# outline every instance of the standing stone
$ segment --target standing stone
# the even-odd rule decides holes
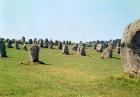
[[[49,48],[53,49],[53,41],[51,39],[49,43]]]
[[[128,25],[127,28],[126,28],[122,38],[121,45],[121,56],[124,63],[124,72],[128,74],[131,77],[140,77],[140,19]]]
[[[36,45],[32,45],[29,50],[29,54],[30,62],[39,62],[39,47]]]
[[[23,45],[25,41],[25,39],[24,35],[21,40],[22,42]]]
[[[6,39],[7,44],[8,42],[8,41],[11,39]]]
[[[69,55],[69,50],[67,45],[65,44],[63,44],[62,50],[62,54]]]
[[[26,50],[27,51],[28,51],[26,43],[24,43],[22,47],[22,49]]]
[[[57,46],[58,46],[58,40],[55,40],[54,45]]]
[[[58,49],[62,50],[62,42],[60,40],[58,43]]]
[[[86,56],[85,48],[86,47],[82,46],[80,48],[80,55],[82,56]]]
[[[121,43],[119,41],[117,44],[116,50],[117,48],[117,53],[120,54],[120,49]]]
[[[12,41],[10,39],[7,44],[8,49],[9,48],[12,48]]]
[[[62,44],[66,44],[65,40],[64,42],[63,40]]]
[[[6,54],[6,48],[4,43],[1,39],[0,41],[0,53],[1,57],[7,57]]]
[[[112,49],[113,49],[113,44],[112,43],[108,43],[108,47]]]
[[[45,39],[45,43],[49,44],[49,42],[47,38]]]
[[[37,38],[34,38],[33,43],[34,44],[38,45],[37,44]]]
[[[33,43],[32,39],[29,39],[29,44],[33,44]]]
[[[69,43],[67,39],[66,43],[68,46]]]
[[[19,49],[18,41],[15,41],[15,48],[18,49]]]
[[[77,50],[77,54],[80,54],[81,44],[79,44]]]
[[[98,43],[99,45],[99,40],[97,40],[94,45],[94,49],[96,50]]]
[[[101,54],[101,58],[105,59],[106,58],[112,58],[112,54],[113,54],[112,48],[108,47],[109,48],[104,49],[103,53]]]
[[[72,50],[77,51],[78,47],[78,44],[75,44],[72,49]]]
[[[73,43],[70,41],[68,41],[68,45],[71,45]]]
[[[39,41],[39,46],[42,47],[43,47],[43,40],[41,38]]]
[[[97,44],[96,48],[97,52],[102,52],[103,48],[103,46],[100,42],[100,44]]]
[[[92,48],[95,49],[96,49],[97,43],[93,43]]]
[[[43,48],[48,48],[48,44],[49,44],[47,37],[44,41]]]
[[[46,43],[44,43],[43,46],[43,48],[48,48],[48,44]]]

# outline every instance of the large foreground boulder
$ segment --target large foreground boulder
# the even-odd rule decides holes
[[[29,54],[30,62],[39,62],[39,46],[36,45],[32,45],[29,50]]]
[[[124,63],[124,72],[128,74],[129,74],[130,77],[140,77],[140,19],[128,25],[127,28],[126,28],[122,38],[121,45],[121,56]]]
[[[1,39],[0,42],[0,56],[2,57],[6,57],[6,48],[4,43]]]

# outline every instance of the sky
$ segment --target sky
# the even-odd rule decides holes
[[[83,41],[104,40],[108,40],[112,39],[121,38],[125,28],[128,24],[140,18],[140,0],[0,0],[0,37],[8,38],[13,39],[13,38],[18,39],[25,35],[26,39],[34,38],[41,38],[45,39],[46,38],[56,40],[65,40],[78,41],[82,40]]]

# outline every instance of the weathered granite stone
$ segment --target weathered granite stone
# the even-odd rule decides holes
[[[136,21],[135,21],[127,26],[127,28],[126,28],[122,38],[121,45],[121,56],[124,63],[124,72],[128,74],[129,74],[130,77],[140,77],[140,19]]]
[[[39,46],[36,45],[32,45],[29,50],[29,54],[30,62],[39,62]]]
[[[112,54],[113,54],[112,48],[109,48],[109,47],[105,49],[104,50],[101,55],[101,58],[105,59],[106,58],[112,58]]]
[[[63,44],[62,50],[62,54],[69,55],[69,50],[67,45],[65,44]]]
[[[85,48],[86,47],[82,46],[80,48],[80,55],[82,56],[86,56],[86,53]]]
[[[62,50],[62,42],[60,40],[58,43],[58,49]]]

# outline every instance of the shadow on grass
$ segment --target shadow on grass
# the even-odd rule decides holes
[[[13,58],[13,57],[6,56],[4,57],[0,57],[2,59]]]
[[[71,55],[75,55],[71,53],[69,54],[67,54],[61,53],[61,55],[70,56]]]
[[[87,55],[89,57],[93,57],[91,55]]]
[[[122,59],[118,57],[113,57],[111,58],[118,59]]]
[[[52,65],[47,63],[40,61],[36,62],[22,62],[19,64],[28,65]]]

